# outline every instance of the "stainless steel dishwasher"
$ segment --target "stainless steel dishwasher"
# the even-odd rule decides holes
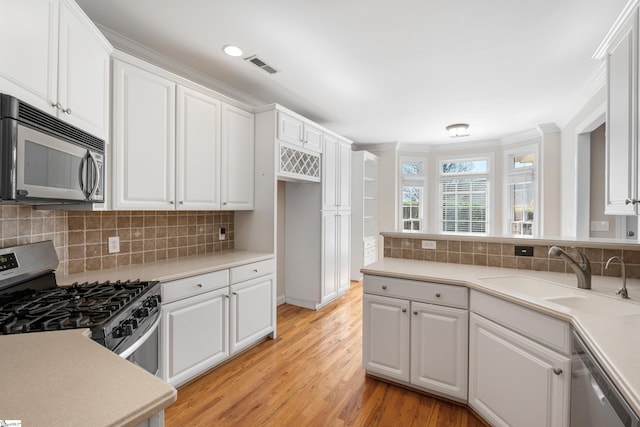
[[[631,408],[606,374],[584,342],[577,333],[573,331],[571,402],[571,427],[609,427],[624,426],[629,427],[640,426],[640,419]]]

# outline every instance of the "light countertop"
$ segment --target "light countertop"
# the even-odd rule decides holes
[[[640,279],[626,279],[630,300],[624,300],[615,294],[622,284],[620,278],[592,276],[592,290],[578,289],[576,275],[570,274],[523,270],[387,258],[375,263],[368,265],[361,270],[365,274],[378,275],[464,286],[496,296],[568,322],[578,331],[625,398],[636,413],[640,413]],[[524,288],[519,290],[516,283],[525,281],[522,276],[549,281],[539,286],[550,286],[562,293],[579,297],[586,297],[597,309],[597,313],[589,309],[570,308],[553,302],[551,298],[541,298]],[[504,284],[488,279],[493,277],[512,277],[514,280],[505,280]]]
[[[273,258],[273,253],[258,252],[239,250],[230,250],[221,252],[216,252],[186,257],[175,258],[142,264],[136,264],[117,268],[86,272],[68,275],[56,275],[58,285],[63,286],[70,285],[76,282],[80,283],[87,282],[102,282],[106,280],[114,281],[119,280],[132,280],[139,279],[143,281],[155,280],[165,282],[206,273]]]
[[[3,385],[0,394],[0,416],[4,419],[21,420],[24,426],[40,427],[55,426],[83,427],[90,426],[134,426],[155,414],[176,400],[177,392],[173,387],[112,352],[89,338],[90,332],[86,328],[61,331],[6,335],[0,336],[0,377]]]

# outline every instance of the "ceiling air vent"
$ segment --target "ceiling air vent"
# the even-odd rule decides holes
[[[279,71],[272,67],[255,55],[244,59],[252,63],[263,70],[269,73],[270,74],[274,74],[278,72]]]

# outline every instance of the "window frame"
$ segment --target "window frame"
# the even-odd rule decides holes
[[[509,237],[530,238],[538,236],[541,224],[540,220],[542,212],[542,205],[540,187],[540,175],[541,171],[540,146],[539,142],[505,150],[503,158],[504,169],[503,184],[504,189],[503,206],[503,233]],[[534,211],[532,226],[532,232],[530,235],[526,234],[514,234],[512,231],[512,220],[511,195],[510,186],[515,182],[511,182],[514,176],[532,174],[533,187]],[[513,157],[524,154],[533,154],[534,158],[533,165],[516,169],[513,164]]]
[[[427,185],[427,159],[422,157],[414,156],[400,156],[398,160],[398,174],[399,178],[398,183],[398,214],[397,227],[400,232],[425,232],[427,228],[427,194],[428,190]],[[422,199],[420,200],[419,215],[418,219],[420,226],[418,230],[405,230],[403,213],[404,203],[403,198],[404,188],[406,184],[422,187]],[[421,163],[422,167],[422,175],[406,174],[403,171],[403,164],[410,163]]]
[[[435,226],[439,233],[453,234],[478,235],[490,235],[491,231],[494,227],[493,213],[495,204],[492,185],[495,181],[494,164],[495,159],[494,154],[485,152],[471,155],[461,155],[439,156],[436,160],[436,185],[438,198],[433,207],[434,211]],[[442,203],[443,199],[442,190],[442,179],[448,176],[452,177],[471,178],[482,177],[486,178],[486,199],[485,222],[485,231],[481,232],[443,231],[443,214]],[[487,165],[486,172],[464,172],[445,174],[443,171],[443,163],[475,162],[476,161],[486,161]]]

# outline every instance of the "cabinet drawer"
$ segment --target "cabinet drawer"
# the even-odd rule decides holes
[[[476,291],[471,291],[470,304],[472,311],[498,323],[537,342],[566,355],[570,355],[571,347],[571,341],[570,328],[568,323],[552,317],[501,299]]]
[[[236,283],[248,280],[257,277],[263,276],[274,272],[274,263],[272,258],[268,260],[266,260],[231,268],[230,271],[230,283]]]
[[[401,298],[454,307],[468,308],[468,288],[460,286],[440,284],[429,282],[392,278],[380,276],[364,275],[364,292],[366,293]]]
[[[161,295],[163,303],[167,303],[207,292],[224,287],[229,285],[229,270],[226,269],[218,271],[190,277],[164,283],[161,284]]]
[[[364,240],[364,249],[377,248],[377,240],[375,239]]]

